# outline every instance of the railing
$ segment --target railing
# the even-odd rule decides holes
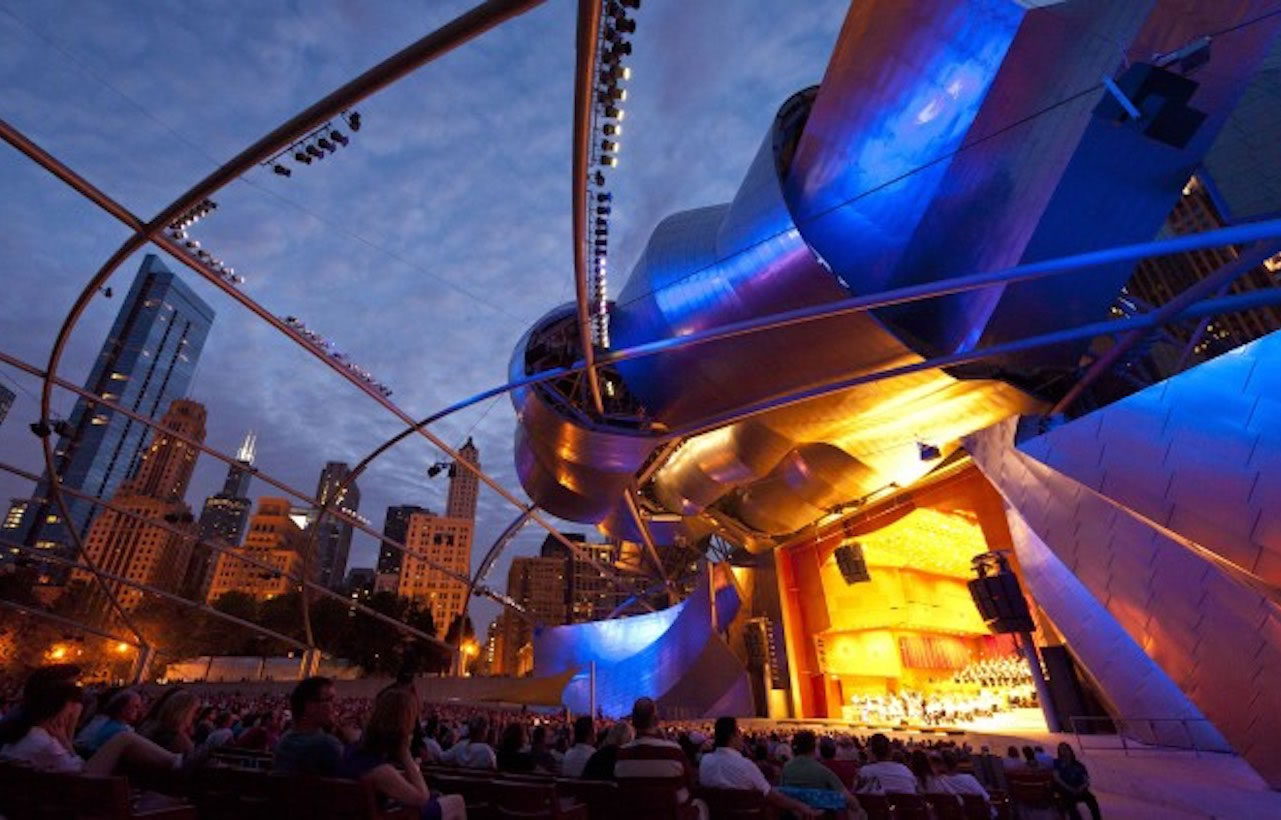
[[[1235,753],[1210,722],[1203,718],[1126,718],[1071,716],[1069,720],[1078,750],[1083,754],[1087,751],[1121,750],[1127,757],[1132,752],[1172,749],[1190,751],[1199,758],[1201,753],[1228,754]],[[1110,742],[1085,745],[1084,738],[1115,738]]]

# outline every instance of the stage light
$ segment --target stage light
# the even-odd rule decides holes
[[[294,159],[298,162],[305,165],[310,165],[312,161],[311,157],[306,154],[303,150],[299,150],[294,155]]]
[[[318,138],[317,144],[320,148],[328,152],[332,153],[336,151],[336,146],[325,137]]]
[[[606,182],[604,175],[601,171],[597,170],[598,171],[594,172],[593,181],[596,186],[604,186]]]
[[[636,32],[636,24],[634,20],[624,17],[616,17],[615,20],[614,27],[620,32],[630,34]]]
[[[291,176],[291,170],[281,164],[277,163],[272,167],[275,174],[287,177]]]
[[[625,8],[629,8],[635,10],[639,9],[640,5],[640,0],[621,0],[621,5]]]
[[[620,151],[620,143],[606,139],[601,141],[601,150],[607,152],[612,152],[616,153]]]
[[[613,123],[606,123],[603,127],[603,133],[608,136],[617,136],[621,135],[622,131],[621,125]]]
[[[611,119],[615,119],[621,122],[625,117],[625,113],[623,110],[613,106],[607,106],[604,110],[604,116]]]
[[[359,131],[361,127],[361,115],[357,112],[353,111],[346,115],[346,121],[353,132]]]
[[[917,442],[919,456],[922,461],[931,461],[939,459],[942,457],[941,451],[937,446],[923,442]]]
[[[596,220],[596,227],[603,227],[607,225],[609,221],[599,216]]]
[[[606,205],[604,206],[599,206],[596,208],[596,212],[598,215],[605,216],[610,214],[611,210],[610,206]]]
[[[602,166],[609,167],[617,167],[617,158],[611,155],[602,155],[599,161]]]
[[[325,154],[318,149],[315,145],[308,145],[306,148],[306,153],[317,159],[324,159]]]
[[[608,202],[612,201],[612,193],[608,192],[602,192],[597,194],[597,202]]]

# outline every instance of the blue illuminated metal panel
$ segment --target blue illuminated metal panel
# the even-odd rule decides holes
[[[703,716],[718,708],[721,714],[751,714],[752,708],[745,669],[712,627],[711,602],[705,574],[692,596],[671,608],[648,614],[581,624],[543,628],[534,638],[535,677],[549,677],[574,669],[578,673],[564,692],[564,703],[578,714],[590,713],[589,665],[596,663],[597,706],[605,715],[615,717],[627,714],[638,697],[653,697],[667,715]],[[737,612],[740,603],[732,587],[721,584],[717,596],[717,617],[726,625]]]

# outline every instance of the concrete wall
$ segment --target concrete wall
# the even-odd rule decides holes
[[[1274,334],[1040,436],[1015,444],[1016,419],[983,431],[966,442],[978,465],[1004,496],[1016,548],[1031,590],[1122,717],[1179,718],[1203,714],[1274,788],[1281,788],[1281,568],[1281,334]]]

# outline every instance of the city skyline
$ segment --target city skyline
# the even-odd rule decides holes
[[[280,179],[264,168],[218,194],[219,209],[193,228],[193,236],[247,277],[244,291],[278,315],[297,315],[394,390],[393,400],[418,418],[503,380],[513,343],[551,299],[572,300],[568,162],[575,4],[551,1],[362,104],[363,128],[338,155]],[[220,161],[338,84],[471,6],[451,1],[427,9],[402,4],[301,14],[285,5],[255,4],[213,12],[190,8],[177,18],[159,6],[109,10],[23,2],[0,18],[6,117],[130,207],[148,214]],[[621,272],[658,219],[670,209],[714,203],[731,194],[776,108],[794,89],[819,81],[846,4],[818,3],[803,17],[779,19],[768,2],[684,4],[655,0],[638,17],[625,144],[615,178],[614,256]],[[326,460],[356,463],[401,428],[400,423],[222,294],[166,258],[165,262],[219,312],[190,396],[209,406],[208,445],[232,455],[249,427],[260,432],[259,469],[307,492]],[[84,279],[115,245],[119,227],[10,150],[0,160],[14,197],[0,206],[9,228],[0,244],[0,259],[15,279],[0,321],[8,352],[39,364]],[[377,461],[361,479],[362,505],[377,531],[387,506],[409,504],[444,511],[447,482],[425,478],[425,468],[445,456],[416,436]],[[505,396],[443,420],[433,429],[454,447],[472,435],[485,455],[485,469],[506,487],[519,493],[511,458],[512,409]],[[0,447],[14,464],[39,472],[43,461],[26,425],[36,417],[39,382],[0,367],[18,398],[0,434]],[[123,295],[118,275],[113,299],[95,298],[72,337],[60,376],[81,383]],[[476,553],[487,548],[518,511],[484,486],[478,498]],[[222,486],[227,466],[207,457],[199,460],[189,496],[196,506]],[[377,538],[357,532],[349,566],[375,565]],[[514,539],[508,554],[535,554],[546,532],[530,524]],[[0,476],[0,499],[31,494],[29,484]],[[498,605],[478,600],[472,617],[479,630],[498,612]],[[232,100],[212,92],[230,83],[256,90]],[[751,52],[760,59],[738,64],[723,54]],[[70,397],[55,392],[54,409],[69,413]],[[507,576],[506,558],[491,571],[490,582]],[[531,43],[561,43],[560,49],[531,48]],[[75,135],[109,133],[101,143]],[[566,532],[589,528],[555,521]],[[256,481],[252,495],[272,493]]]

